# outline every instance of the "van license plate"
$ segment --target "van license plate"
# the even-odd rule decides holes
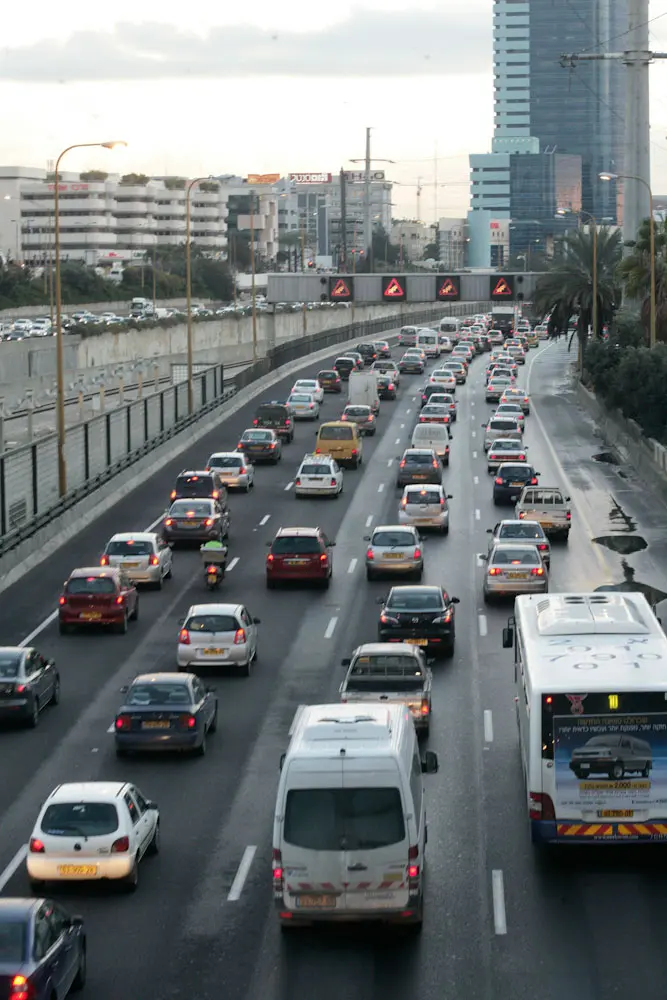
[[[334,908],[336,904],[336,897],[332,895],[303,894],[295,897],[295,903],[298,908]]]
[[[125,568],[135,568],[139,566],[139,562],[125,562],[122,564],[124,569]]]

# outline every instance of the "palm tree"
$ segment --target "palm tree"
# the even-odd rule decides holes
[[[617,272],[627,298],[641,301],[641,318],[648,339],[650,320],[650,222],[647,217],[640,225],[635,242],[630,253],[620,263]],[[655,261],[656,277],[656,331],[658,340],[667,340],[667,220],[654,222]]]
[[[533,298],[534,311],[542,316],[555,311],[560,317],[578,314],[577,332],[581,357],[585,348],[593,312],[594,234],[579,230],[564,236],[560,243],[558,255],[547,272],[538,279]],[[615,274],[621,255],[621,238],[619,233],[602,226],[597,233],[597,329],[592,333],[598,337],[603,326],[610,322],[621,297]]]

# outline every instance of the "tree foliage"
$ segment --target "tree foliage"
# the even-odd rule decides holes
[[[130,173],[122,176],[119,182],[120,186],[144,186],[148,184],[150,178],[146,175],[138,173]]]
[[[637,238],[630,252],[618,265],[618,276],[627,297],[641,302],[641,316],[647,339],[650,328],[650,289],[651,267],[650,240],[650,221],[647,217],[638,228]],[[658,340],[667,342],[667,220],[654,220],[655,265],[656,283],[656,335]]]
[[[89,170],[80,174],[80,180],[83,182],[103,182],[107,180],[109,175],[107,172],[100,170]]]
[[[664,390],[667,379],[667,345],[659,344],[653,349],[642,346],[623,347],[611,341],[598,341],[590,342],[584,356],[585,379],[598,397],[610,408],[620,410],[625,417],[636,422],[646,436],[667,445],[667,395]]]

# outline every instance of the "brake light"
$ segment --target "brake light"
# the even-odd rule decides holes
[[[314,408],[314,404],[312,403],[310,404],[309,405],[309,409],[313,409]]]
[[[351,454],[352,456],[356,456],[357,454],[357,449],[352,449]]]
[[[254,426],[258,426],[259,422],[260,421],[256,418],[254,419],[253,420],[253,424]]]
[[[401,500],[401,505],[404,509],[407,506],[408,502],[408,501],[407,497],[403,497]]]
[[[244,628],[238,628],[235,633],[234,642],[235,645],[240,645],[246,643],[246,633]]]
[[[526,512],[522,511],[520,511],[519,514],[519,519],[524,519],[526,515]]]
[[[420,870],[418,865],[410,865],[408,868],[408,877],[411,879],[418,879]]]
[[[330,481],[330,485],[332,486],[336,486],[337,485],[337,481],[333,476]]]
[[[125,836],[114,841],[109,852],[114,853],[124,853],[128,851],[130,846],[129,837]]]
[[[150,564],[153,566],[158,566],[159,564],[159,557],[155,555],[153,555],[150,560]]]
[[[344,413],[341,416],[341,420],[344,421],[348,420],[348,415]]]
[[[445,506],[445,502],[444,498],[440,498],[440,500],[439,502],[441,507],[443,507]]]
[[[173,519],[169,518],[165,520],[165,526],[169,526],[173,524]]]
[[[66,604],[66,598],[63,596],[62,595],[59,599],[59,605],[62,606]]]
[[[397,625],[399,620],[383,613],[380,617],[380,622],[383,624],[388,624]]]
[[[270,448],[268,449],[274,449],[276,445],[275,446],[275,442],[271,442],[268,447]]]
[[[321,453],[321,449],[320,448],[316,448],[315,453],[317,454]]]
[[[184,628],[180,630],[178,638],[178,644],[189,645],[191,642],[188,630]]]
[[[196,727],[197,721],[195,716],[190,714],[181,715],[180,719],[181,723],[188,729],[195,729]]]
[[[400,463],[399,467],[402,468],[406,465],[406,460],[404,459],[402,459]]]
[[[543,567],[533,567],[531,570],[531,575],[536,576],[542,576],[544,575],[544,571]]]
[[[420,710],[422,715],[428,715],[430,710],[430,708],[429,704],[427,700],[422,700],[421,706]]]
[[[495,480],[495,484],[500,485],[502,485],[504,481],[503,481],[502,477],[496,477]]]
[[[566,518],[568,521],[571,520],[571,512],[568,511],[566,514]]]
[[[45,847],[43,842],[39,839],[34,837],[30,839],[29,849],[31,853],[45,853]]]
[[[555,820],[555,813],[553,801],[549,795],[541,793],[530,792],[529,796],[530,802],[530,808],[529,815],[531,820]]]
[[[542,543],[537,546],[537,547],[539,551],[547,551],[548,547],[546,543]]]
[[[432,463],[433,468],[437,469],[438,467],[438,461],[436,460],[435,459]]]
[[[239,450],[243,448],[243,441],[239,441],[237,445],[237,450]]]
[[[392,383],[390,383],[388,387],[388,391],[389,389],[390,391],[395,389],[395,385]]]
[[[289,418],[288,417],[285,421],[285,426],[290,426],[291,422]]]
[[[368,418],[368,422],[372,422],[374,419],[374,415],[372,414],[370,414]]]
[[[532,477],[530,481],[531,486],[532,485],[536,485],[538,484],[538,480],[537,477]]]
[[[124,715],[117,716],[115,723],[115,728],[118,732],[124,729],[129,729],[131,725],[131,721],[129,715]]]
[[[501,569],[495,567],[491,567],[488,571],[488,575],[492,576],[496,576],[501,574]]]
[[[247,468],[243,466],[241,468],[240,466],[239,473],[240,475],[244,475],[247,474]]]
[[[272,563],[274,562],[275,556],[271,553],[270,552],[267,556],[267,563],[271,564]]]
[[[20,974],[13,977],[11,983],[9,996],[11,1000],[30,1000],[32,993],[32,988],[26,977]]]
[[[416,548],[414,552],[414,556],[412,557],[416,560],[419,560],[422,556],[421,549],[417,548]]]
[[[122,594],[121,594],[117,596],[115,601],[116,605],[122,605],[123,603],[124,598]]]
[[[372,548],[369,547],[367,550],[366,557],[371,562],[374,558],[374,554]]]
[[[205,526],[209,527],[213,525],[214,521],[215,520],[211,518],[207,518],[205,521]]]
[[[104,555],[103,555],[100,560],[100,564],[101,566],[105,566],[109,565],[109,560],[108,556]]]
[[[320,561],[322,564],[326,564],[328,557],[327,553],[322,553],[320,556]]]
[[[298,476],[297,479],[295,481],[295,486],[300,486],[301,484],[301,480]]]
[[[525,456],[526,455],[522,454],[518,456],[520,461],[524,461],[525,460]]]

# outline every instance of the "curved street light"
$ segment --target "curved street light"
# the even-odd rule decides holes
[[[203,182],[209,181],[218,183],[212,175],[195,178],[187,182],[186,189],[186,257],[185,261],[186,279],[187,346],[187,382],[188,414],[192,415],[194,406],[193,391],[193,341],[191,301],[191,194],[193,187]]]

